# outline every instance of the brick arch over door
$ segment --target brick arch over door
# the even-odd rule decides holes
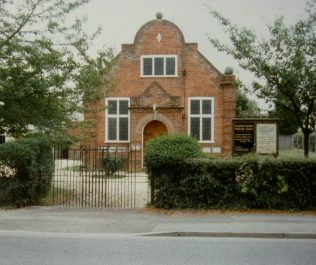
[[[156,119],[153,119],[153,114],[148,114],[142,117],[139,121],[136,128],[136,133],[137,137],[142,137],[144,127],[150,122],[154,120],[157,120],[161,122],[167,127],[168,133],[174,133],[176,132],[174,127],[172,123],[169,118],[168,118],[164,115],[158,113]]]

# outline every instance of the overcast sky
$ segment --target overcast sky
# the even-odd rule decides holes
[[[288,24],[293,24],[304,14],[305,0],[90,0],[92,1],[79,12],[84,13],[88,16],[88,21],[86,27],[87,32],[90,33],[100,25],[103,29],[102,33],[95,43],[94,50],[98,49],[104,46],[114,48],[117,54],[120,52],[121,44],[126,43],[133,43],[135,35],[142,25],[155,18],[157,12],[163,12],[163,18],[173,22],[178,26],[183,33],[186,42],[194,42],[198,43],[199,51],[216,67],[222,72],[229,65],[235,69],[235,75],[239,77],[244,83],[250,84],[253,79],[252,75],[239,69],[237,63],[231,58],[213,48],[209,42],[206,34],[225,40],[225,35],[218,23],[209,13],[207,6],[218,11],[234,23],[240,25],[253,28],[257,33],[263,36],[267,36],[266,22],[272,22],[276,17],[280,15],[284,16]]]

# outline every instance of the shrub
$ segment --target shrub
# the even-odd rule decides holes
[[[178,167],[185,159],[190,158],[201,157],[202,155],[201,149],[196,139],[192,137],[181,134],[172,134],[168,135],[162,135],[158,137],[154,138],[149,141],[144,159],[145,166],[147,171],[152,173],[155,172],[161,168],[163,168],[168,171],[172,171],[177,170]]]
[[[302,159],[298,160],[278,159],[267,157],[259,157],[254,156],[225,159],[188,159],[183,162],[176,175],[170,176],[169,172],[162,167],[158,172],[157,179],[152,200],[152,205],[163,208],[258,208],[281,209],[285,210],[294,209],[314,209],[316,206],[316,161]]]
[[[29,138],[21,139],[0,145],[0,161],[8,167],[14,170],[14,176],[2,178],[0,180],[0,189],[1,193],[0,198],[0,205],[3,205],[17,207],[40,204],[42,197],[46,195],[50,187],[53,170],[53,161],[51,149],[47,139],[39,137],[37,138]]]
[[[237,188],[235,184],[235,169],[239,163],[235,160],[219,159],[194,158],[183,161],[181,168],[181,173],[179,170],[177,177],[169,177],[157,182],[155,189],[155,195],[152,204],[157,207],[166,208],[213,208],[240,207],[240,201],[236,192]],[[161,176],[156,177],[159,181]]]
[[[252,207],[261,208],[286,209],[310,209],[316,206],[316,161],[303,159],[284,159],[262,158],[257,158],[247,163],[253,174],[246,174],[237,182],[239,187],[243,187],[240,191],[246,194],[251,194],[253,198]],[[245,161],[238,171],[250,171],[245,169]]]
[[[11,178],[15,176],[16,174],[16,170],[13,168],[12,168],[5,164],[1,161],[0,162],[0,179],[9,178]]]
[[[123,162],[122,159],[121,159],[114,157],[106,157],[102,159],[102,163],[103,167],[106,171],[107,176],[108,176],[112,177],[114,173],[118,171],[122,166]]]
[[[173,134],[169,135],[164,135],[154,138],[149,141],[144,159],[145,166],[148,173],[151,187],[151,200],[157,202],[162,199],[157,197],[159,195],[165,196],[171,200],[173,196],[178,196],[174,192],[176,191],[181,179],[179,176],[182,172],[182,166],[186,158],[194,158],[201,157],[202,155],[201,149],[196,139],[186,135],[180,134]],[[159,187],[160,193],[155,194],[156,187]],[[166,201],[163,198],[162,201]]]

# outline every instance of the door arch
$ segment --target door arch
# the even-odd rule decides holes
[[[160,135],[167,134],[168,132],[167,127],[161,122],[157,120],[155,120],[150,122],[144,127],[143,134],[143,148],[144,152],[145,152],[147,144],[149,140],[156,137]]]

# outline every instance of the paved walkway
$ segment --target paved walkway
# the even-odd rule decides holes
[[[106,235],[111,234],[165,236],[201,236],[234,237],[301,238],[307,238],[316,239],[316,217],[315,213],[299,213],[291,214],[281,213],[265,214],[237,212],[203,211],[162,211],[149,209],[131,210],[95,209],[75,209],[52,207],[32,207],[23,209],[9,210],[0,209],[0,234],[8,231],[20,233],[61,233],[98,234]]]
[[[149,199],[149,186],[147,174],[142,172],[134,173],[122,171],[118,172],[119,178],[108,178],[100,177],[103,173],[99,171],[79,171],[78,167],[82,165],[82,160],[60,160],[55,160],[55,169],[52,184],[54,189],[53,193],[55,194],[54,203],[55,206],[68,206],[75,207],[79,206],[90,207],[103,207],[105,206],[109,208],[129,208],[133,207],[138,208],[142,208],[147,206]]]

